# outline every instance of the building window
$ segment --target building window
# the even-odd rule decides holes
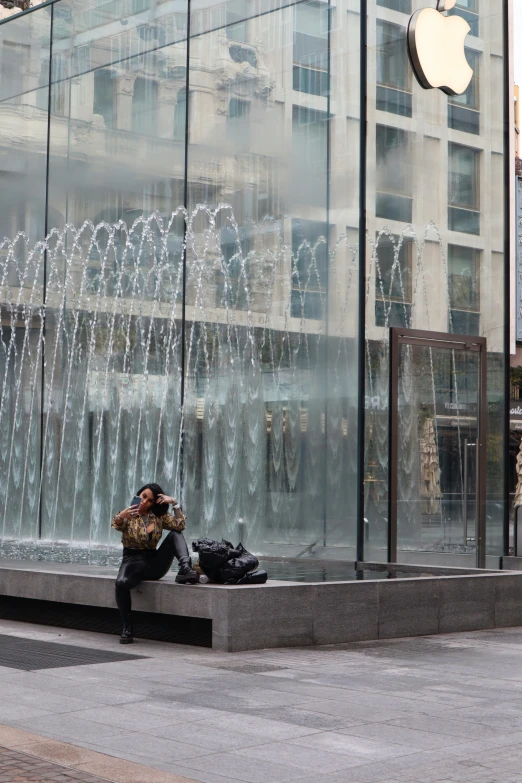
[[[404,27],[377,19],[377,82],[376,109],[410,117],[412,113],[411,79],[405,43],[406,31]]]
[[[390,126],[376,125],[376,216],[406,223],[412,222],[411,174],[409,133],[402,129]]]
[[[98,0],[98,2],[90,4],[92,8],[88,8],[84,11],[82,29],[89,29],[101,25],[119,21],[122,17],[122,5],[121,0],[107,0],[107,3],[102,0]],[[83,5],[90,5],[86,3]]]
[[[291,302],[291,317],[318,320],[323,318],[323,305],[326,289],[327,263],[326,224],[322,222],[302,219],[292,219],[292,248],[293,256]]]
[[[47,112],[49,107],[49,59],[42,59],[40,66],[40,71],[38,83],[38,89],[36,93],[36,105],[39,109]],[[4,44],[2,48],[5,53],[7,44]]]
[[[377,0],[377,5],[383,7],[398,11],[407,14],[412,14],[412,7],[411,0]]]
[[[237,152],[250,152],[250,120],[251,102],[234,97],[229,99],[227,121],[227,133],[229,138],[234,145]]]
[[[457,0],[456,6],[448,12],[448,15],[457,15],[462,17],[467,21],[471,29],[469,34],[475,37],[479,37],[479,25],[478,0]]]
[[[293,46],[293,90],[310,94],[326,96],[329,91],[328,52],[328,6],[324,4],[306,3],[295,6]]]
[[[51,69],[50,104],[51,114],[65,115],[68,90],[68,61],[63,53],[57,53],[53,55]],[[49,67],[49,59],[42,59],[40,65],[40,72],[38,84],[40,88],[37,93],[36,104],[38,108],[48,111],[48,103]],[[22,70],[19,77],[16,58],[10,64],[10,68],[7,69],[7,77],[13,89],[17,88],[21,78]],[[9,52],[9,44],[4,44],[2,48],[5,62],[6,52]],[[8,102],[20,102],[20,97],[15,97]]]
[[[299,165],[313,165],[319,169],[326,164],[327,135],[328,123],[328,113],[306,107],[294,105],[292,117],[293,145],[293,151],[298,157]]]
[[[1,62],[1,70],[2,98],[3,102],[16,104],[21,102],[21,95],[24,89],[23,74],[24,76],[25,64],[30,60],[29,53],[30,51],[28,46],[2,41],[2,45],[0,54]],[[42,67],[44,78],[43,84],[48,85],[49,81],[49,60],[43,62]]]
[[[449,327],[450,333],[457,334],[461,334],[478,335],[480,332],[480,313],[465,311],[451,310],[451,319]]]
[[[464,334],[477,334],[480,326],[480,316],[479,312],[480,304],[479,282],[480,278],[480,251],[472,248],[454,245],[448,245],[448,284],[451,315],[450,320],[450,332]]]
[[[216,274],[216,306],[235,309],[246,309],[248,305],[247,288],[251,285],[247,275],[249,266],[246,258],[251,250],[249,230],[242,226],[237,231],[230,226],[226,226],[221,229],[221,247],[223,267]]]
[[[226,4],[226,33],[229,40],[240,42],[247,42],[247,25],[246,20],[248,13],[247,0],[230,0]]]
[[[376,251],[375,270],[375,318],[376,326],[396,326],[409,327],[411,316],[411,278],[413,241],[404,237],[399,250],[400,236],[392,236],[382,235],[377,238],[378,243]]]
[[[187,97],[186,88],[183,88],[178,91],[176,103],[174,109],[174,139],[178,141],[184,141],[186,129]],[[190,92],[189,94],[189,100],[190,98]]]
[[[480,133],[479,92],[479,76],[480,54],[474,50],[466,49],[466,57],[470,66],[473,70],[473,77],[467,89],[462,95],[450,96],[448,100],[448,126],[453,129],[478,135]]]
[[[135,80],[132,104],[132,129],[135,133],[152,136],[156,135],[157,125],[156,110],[157,112],[157,82],[139,77]]]
[[[229,100],[228,111],[228,119],[231,120],[247,118],[250,113],[250,103],[251,102],[236,98],[232,98]]]
[[[456,144],[450,143],[448,161],[448,199],[449,203],[448,218],[448,225],[450,230],[473,234],[480,234],[479,189],[479,151],[471,148]]]
[[[114,83],[114,72],[109,69],[99,69],[94,72],[94,89],[93,114],[101,115],[104,119],[107,128],[111,128],[115,127],[115,106]]]
[[[405,40],[406,31],[404,27],[386,22],[382,20],[377,20],[377,80],[379,84],[406,90],[410,88],[410,81]]]
[[[448,280],[451,309],[470,310],[477,311],[479,307],[479,285],[480,251],[472,248],[454,245],[448,245]]]

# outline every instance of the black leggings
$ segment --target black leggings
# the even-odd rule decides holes
[[[180,558],[189,557],[187,545],[181,531],[170,531],[157,550],[143,550],[124,548],[122,561],[116,581],[115,590],[117,606],[124,622],[128,622],[130,618],[131,606],[131,596],[130,591],[142,581],[147,580],[160,580],[169,570],[175,557]]]

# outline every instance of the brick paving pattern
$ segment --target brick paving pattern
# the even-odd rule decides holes
[[[106,781],[84,772],[68,769],[56,764],[16,751],[5,748],[0,746],[0,783],[47,783],[47,781],[55,783],[72,783],[77,780],[86,783],[106,783]]]

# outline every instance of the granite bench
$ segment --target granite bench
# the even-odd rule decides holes
[[[448,576],[423,576],[418,578],[366,579],[362,581],[315,583],[270,581],[260,586],[176,585],[173,572],[159,582],[144,582],[133,591],[134,610],[170,617],[203,618],[212,622],[212,649],[230,652],[261,648],[332,644],[522,625],[522,573],[500,571]],[[92,607],[115,608],[114,591],[115,569],[106,567],[0,559],[0,605],[3,597],[33,599]]]

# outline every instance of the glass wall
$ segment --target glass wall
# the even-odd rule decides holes
[[[181,499],[188,518],[188,536],[239,537],[261,554],[355,559],[357,519],[359,292],[359,9],[354,0],[266,4],[254,2],[205,3],[189,14],[183,0],[61,0],[1,24],[2,55],[10,65],[1,69],[2,231],[7,238],[1,260],[7,293],[2,306],[2,415],[9,493],[1,502],[3,552],[11,555],[105,562],[119,542],[109,522],[143,483],[154,480]],[[28,233],[22,242],[15,240],[17,230]]]
[[[411,13],[427,5],[417,0],[370,0],[368,22],[368,101],[367,224],[369,247],[367,268],[366,331],[367,374],[366,379],[365,504],[368,532],[367,559],[387,559],[388,506],[389,326],[436,332],[480,336],[487,338],[487,404],[486,509],[488,562],[497,564],[502,548],[504,457],[504,328],[505,324],[504,119],[503,2],[459,2],[450,13],[465,17],[472,29],[466,40],[466,57],[475,74],[464,95],[449,97],[437,90],[426,91],[418,85],[406,56],[405,33]],[[399,561],[474,565],[476,549],[474,515],[477,448],[477,371],[462,351],[455,350],[450,360],[446,352],[402,346],[399,377],[398,436],[399,440],[398,501],[405,524],[398,523]]]
[[[360,0],[206,0],[190,10],[185,0],[58,0],[0,24],[0,220],[1,352],[0,463],[7,490],[0,498],[1,547],[9,556],[105,561],[117,551],[118,539],[109,522],[142,484],[154,480],[181,499],[188,518],[188,539],[204,535],[243,541],[261,555],[349,562],[364,550],[367,561],[388,557],[389,327],[487,338],[487,550],[493,565],[502,553],[504,460],[505,168],[503,0],[457,2],[454,10],[471,24],[465,54],[475,74],[465,94],[451,97],[419,87],[406,53],[406,30],[411,14],[425,5],[421,0],[367,0],[367,74],[362,73]],[[415,508],[398,536],[400,560],[474,565],[473,517],[476,508],[477,388],[470,388],[472,373],[461,353],[404,350],[400,372],[399,433],[404,433],[398,490]],[[365,99],[366,144],[361,165],[361,94]],[[359,369],[364,356],[366,399],[360,400]]]
[[[41,63],[49,59],[51,29],[49,13],[16,18],[0,27],[0,301],[1,323],[0,368],[0,470],[3,489],[0,504],[0,534],[4,541],[38,537],[38,503],[40,484],[42,353],[45,317],[44,298],[45,256],[43,240],[45,236],[46,221],[47,112],[49,89],[49,68],[42,68]]]

